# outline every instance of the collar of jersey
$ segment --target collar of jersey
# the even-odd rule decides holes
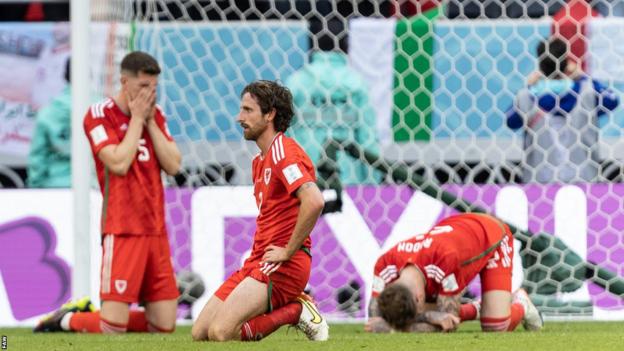
[[[132,117],[128,115],[122,110],[121,109],[113,97],[109,97],[109,98],[113,103],[113,108],[117,110],[119,113],[120,114],[129,119]]]
[[[284,134],[282,132],[278,132],[274,137],[274,138],[270,144],[268,149],[266,150],[270,150],[273,144],[277,138],[280,134]],[[259,154],[260,160],[264,160],[264,154],[263,156],[261,152]],[[267,152],[268,154],[268,151]]]

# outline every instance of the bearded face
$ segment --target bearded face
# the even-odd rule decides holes
[[[242,96],[240,109],[237,121],[243,129],[244,138],[247,140],[256,141],[264,132],[267,129],[269,122],[266,115],[262,113],[260,106],[250,93],[246,93]]]

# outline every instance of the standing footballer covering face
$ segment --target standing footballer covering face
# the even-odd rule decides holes
[[[369,318],[364,330],[371,332],[387,332],[391,331],[416,332],[455,331],[461,321],[479,319],[483,331],[513,331],[521,321],[526,329],[536,331],[543,327],[542,317],[522,288],[511,294],[511,286],[513,254],[513,239],[507,226],[493,217],[481,214],[461,214],[444,219],[428,232],[400,242],[381,256],[376,263]],[[460,298],[468,284],[478,274],[481,278],[482,300],[460,306]]]
[[[144,52],[132,52],[125,56],[121,63],[121,89],[117,95],[91,106],[84,119],[84,129],[91,146],[103,199],[102,214],[102,259],[100,297],[102,301],[101,311],[94,312],[90,300],[84,299],[66,305],[40,322],[34,331],[71,331],[97,333],[144,332],[172,332],[175,327],[178,292],[173,271],[164,214],[164,193],[161,176],[161,170],[172,176],[180,169],[181,155],[166,126],[165,116],[156,103],[156,90],[160,68],[156,60]],[[139,302],[145,303],[145,311],[130,311],[129,304]]]
[[[253,159],[252,166],[255,198],[259,213],[256,221],[257,227],[250,256],[239,270],[234,273],[223,283],[209,300],[193,325],[192,332],[193,339],[217,341],[240,340],[250,341],[262,339],[283,325],[293,325],[304,333],[310,340],[323,341],[328,339],[328,325],[312,301],[303,291],[310,277],[311,261],[309,236],[325,204],[322,195],[315,183],[314,167],[308,156],[294,140],[284,135],[294,114],[291,94],[289,90],[275,82],[262,80],[251,83],[243,89],[238,122],[242,128],[245,139],[255,141],[261,152]]]

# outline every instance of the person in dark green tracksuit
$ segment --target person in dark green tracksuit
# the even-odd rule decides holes
[[[292,91],[296,113],[290,133],[308,154],[317,167],[322,155],[324,143],[331,137],[348,142],[355,142],[371,152],[379,153],[379,144],[376,130],[375,115],[369,101],[368,88],[359,73],[349,66],[347,55],[343,51],[333,50],[333,40],[325,48],[323,42],[319,41],[320,50],[312,53],[311,62],[286,79],[286,85]],[[340,151],[337,162],[341,183],[345,185],[366,184],[377,184],[382,176],[360,160],[355,160]]]
[[[38,111],[36,119],[36,123],[31,143],[28,161],[27,186],[34,188],[66,188],[71,186],[71,91],[69,83],[59,95],[52,100],[49,104]],[[65,78],[70,83],[70,60],[67,60]]]

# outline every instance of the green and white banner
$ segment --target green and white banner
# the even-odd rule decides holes
[[[565,18],[545,18],[537,20],[443,20],[439,9],[433,9],[418,16],[405,19],[355,19],[350,22],[350,62],[365,77],[378,119],[377,126],[381,142],[425,141],[435,138],[509,138],[513,133],[505,126],[505,114],[518,90],[526,84],[526,77],[537,68],[536,47],[539,41],[549,37],[560,28],[562,35],[569,35],[570,20]],[[620,44],[624,38],[624,18],[603,18],[593,17],[580,27],[581,32],[573,36],[584,41],[573,40],[573,51],[582,55],[587,72],[622,94],[624,90],[624,77],[621,73],[624,61],[624,50]],[[602,136],[620,136],[624,121],[624,111],[619,107],[610,119],[602,121]]]

